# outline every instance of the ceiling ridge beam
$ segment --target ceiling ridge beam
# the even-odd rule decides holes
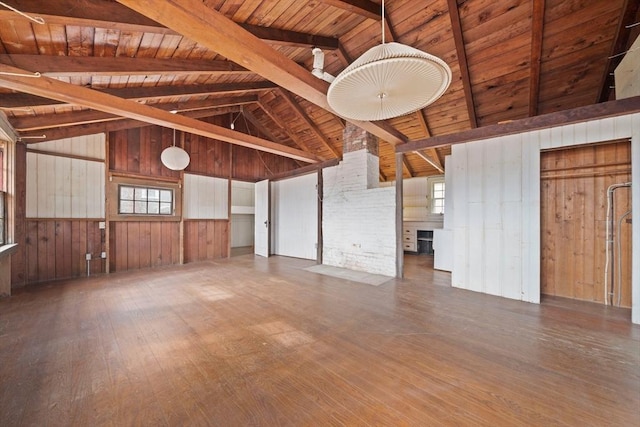
[[[468,66],[465,46],[460,17],[458,7],[457,0],[447,0],[450,19],[452,26],[454,41],[458,58],[459,68],[461,73],[462,81],[470,124],[472,128],[477,128],[478,126],[472,89]]]
[[[4,0],[4,2],[24,12],[36,15],[44,19],[46,24],[87,26],[118,30],[161,34],[166,35],[179,35],[181,34],[124,6],[114,2],[102,0],[84,0],[80,8],[77,0],[57,0],[44,2],[40,0]],[[337,38],[316,35],[280,29],[244,24],[240,24],[248,31],[258,37],[275,44],[288,46],[309,47],[318,47],[329,50],[337,49],[338,45]],[[16,14],[9,10],[0,9],[0,19],[16,19]]]
[[[532,41],[531,46],[529,90],[529,117],[534,116],[538,114],[539,93],[540,82],[541,64],[545,8],[545,0],[532,0],[532,16],[531,37]]]
[[[82,111],[73,111],[62,113],[32,116],[23,116],[13,117],[11,121],[15,129],[19,130],[20,132],[57,127],[72,126],[93,122],[101,122],[121,119],[121,117],[99,111],[91,110],[86,110]],[[214,108],[218,108],[252,103],[257,102],[258,98],[255,94],[242,97],[229,97],[209,100],[179,103],[154,104],[151,106],[167,111],[173,111],[181,113],[206,110],[210,111]],[[196,116],[188,115],[191,117],[208,117],[197,114]]]
[[[20,54],[0,54],[0,63],[28,70],[36,71],[49,76],[93,76],[98,75],[121,76],[170,74],[179,76],[197,74],[254,74],[254,73],[228,60],[198,60],[171,58],[164,59],[152,58],[109,57],[42,55]]]
[[[326,95],[329,84],[314,77],[310,72],[250,33],[228,18],[215,10],[211,9],[198,0],[116,0],[119,2],[171,28],[178,30],[190,39],[253,71],[271,81],[325,110],[335,114],[329,105]],[[384,122],[365,122],[350,120],[354,124],[388,142],[394,144],[404,143],[408,138]]]
[[[382,17],[381,12],[381,5],[372,2],[368,0],[319,0],[323,3],[364,17],[375,20],[380,21]]]
[[[9,89],[25,92],[60,100],[100,111],[146,122],[214,139],[311,163],[318,162],[318,158],[311,154],[266,140],[248,135],[215,125],[128,100],[122,99],[111,95],[43,76],[36,78],[28,76],[28,71],[5,65],[0,65],[0,85]]]

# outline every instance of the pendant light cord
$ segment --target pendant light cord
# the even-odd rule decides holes
[[[382,13],[381,17],[382,25],[382,44],[385,44],[385,0],[382,0]]]

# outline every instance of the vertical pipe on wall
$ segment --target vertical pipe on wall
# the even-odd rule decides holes
[[[615,282],[614,245],[615,230],[614,229],[615,220],[614,215],[614,198],[615,190],[626,187],[631,187],[631,182],[611,184],[607,190],[607,205],[606,220],[605,251],[604,284],[604,299],[605,305],[613,305],[614,299]],[[609,287],[609,275],[611,275],[611,284]]]

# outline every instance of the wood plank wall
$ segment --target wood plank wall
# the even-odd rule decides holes
[[[31,283],[85,276],[87,272],[86,254],[91,254],[92,259],[89,263],[90,274],[105,273],[105,260],[99,257],[104,250],[104,231],[99,228],[99,220],[73,219],[26,219],[25,252],[25,277],[27,283]]]
[[[139,221],[126,222],[112,222],[109,230],[110,248],[111,255],[109,260],[110,264],[110,272],[161,266],[165,265],[178,264],[180,260],[180,253],[179,222]]]
[[[93,258],[90,264],[91,274],[106,272],[106,263],[100,257],[101,252],[107,251],[105,241],[108,237],[109,270],[113,272],[180,263],[182,249],[184,262],[209,260],[228,256],[230,236],[230,219],[215,219],[176,221],[120,221],[110,217],[85,219],[75,218],[26,218],[26,150],[24,145],[17,145],[16,160],[17,207],[15,241],[19,244],[17,252],[12,257],[12,287],[17,288],[31,283],[82,276],[86,275],[86,254],[91,253]],[[191,153],[191,163],[185,172],[227,179],[254,181],[295,168],[299,165],[293,160],[176,131],[176,145],[184,146]],[[110,132],[108,136],[107,165],[109,174],[152,181],[180,183],[183,173],[169,170],[160,163],[160,155],[163,149],[173,144],[173,130],[156,126]],[[108,236],[98,226],[101,220],[109,221]],[[180,227],[184,227],[184,247],[180,247]],[[224,125],[227,118],[211,119],[214,124]]]
[[[623,141],[552,150],[541,153],[541,294],[559,296],[604,303],[604,283],[607,189],[613,183],[631,182],[631,145],[629,141]],[[622,283],[621,306],[631,307],[631,224],[624,222],[620,232],[622,248]],[[617,225],[617,218],[631,208],[631,190],[623,188],[615,193],[615,216]]]
[[[184,223],[184,263],[210,260],[220,258],[224,258],[228,256],[228,251],[230,235],[230,222],[227,220],[186,220]]]

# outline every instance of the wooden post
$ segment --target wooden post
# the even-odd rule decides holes
[[[323,263],[322,253],[323,251],[323,226],[322,228],[323,219],[323,169],[318,167],[317,174],[317,238],[317,242],[316,246],[317,252],[317,257],[316,261],[318,265]]]
[[[396,278],[403,278],[404,251],[403,250],[403,172],[403,163],[404,153],[396,153],[396,228]]]

